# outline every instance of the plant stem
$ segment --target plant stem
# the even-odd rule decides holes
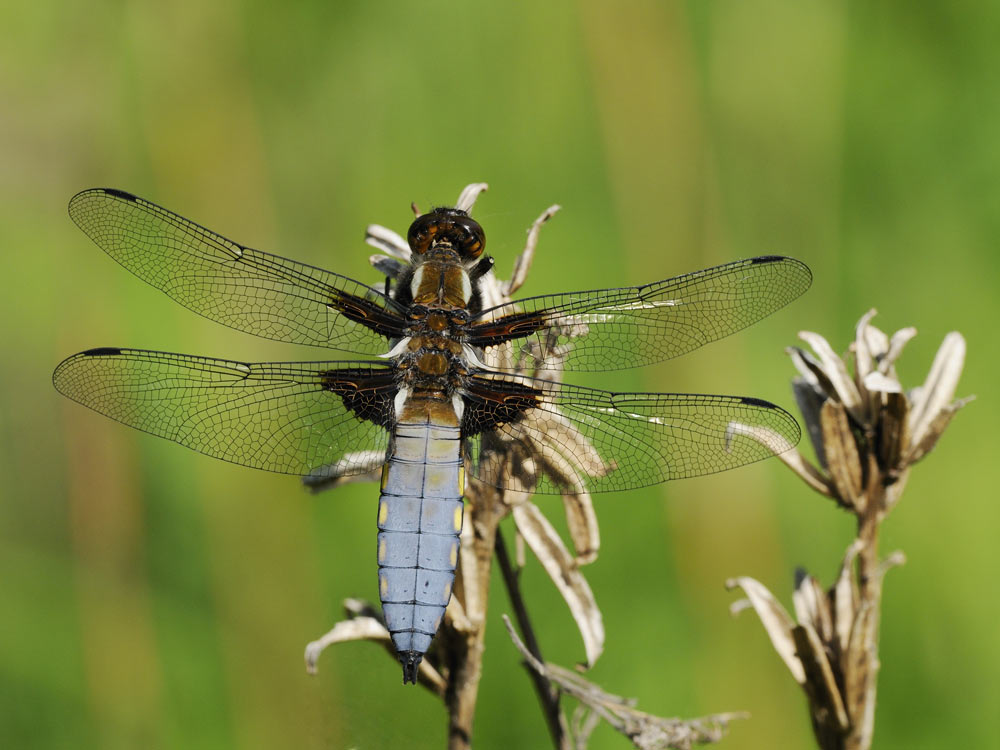
[[[544,662],[519,586],[519,573],[514,570],[501,534],[498,529],[496,536],[495,553],[519,627],[526,647],[539,663]],[[568,729],[559,705],[560,693],[543,676],[525,664],[526,670],[532,678],[554,746],[557,750],[566,750],[570,747],[568,739]]]

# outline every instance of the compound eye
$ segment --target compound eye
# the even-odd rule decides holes
[[[465,259],[475,259],[482,253],[485,245],[485,235],[480,225],[470,217],[466,216],[455,217],[455,226],[457,238],[458,251]]]
[[[421,216],[414,220],[409,229],[408,234],[408,243],[412,252],[419,255],[426,252],[439,229],[440,218],[432,213],[428,213]]]

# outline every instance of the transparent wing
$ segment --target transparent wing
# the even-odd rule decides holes
[[[623,369],[663,361],[686,353],[745,328],[794,300],[810,287],[811,273],[806,265],[788,257],[768,256],[747,259],[641,286],[532,297],[486,310],[470,324],[469,344],[486,348],[510,342],[516,351],[510,366],[500,365],[497,369],[562,367],[560,358],[545,359],[554,347],[569,349],[565,367],[578,371],[602,371]]]
[[[127,349],[94,349],[72,356],[57,366],[52,378],[58,392],[124,424],[173,441],[204,454],[249,467],[283,473],[304,475],[338,467],[342,476],[353,473],[342,465],[352,452],[386,450],[395,388],[392,370],[378,363],[340,362],[315,362],[250,364],[185,355]]]
[[[143,280],[200,315],[241,331],[280,341],[328,347],[363,354],[379,354],[387,350],[387,339],[403,335],[398,306],[383,294],[363,284],[340,275],[240,245],[139,197],[113,189],[90,189],[73,196],[68,207],[71,218],[102,250]]]
[[[617,393],[526,378],[513,379],[486,373],[471,377],[466,403],[464,424],[471,475],[496,486],[517,488],[537,482],[537,493],[566,493],[557,478],[571,472],[583,480],[589,492],[619,491],[728,470],[764,459],[794,447],[800,436],[799,425],[791,415],[774,404],[750,397],[655,393]],[[507,461],[490,458],[507,456]]]

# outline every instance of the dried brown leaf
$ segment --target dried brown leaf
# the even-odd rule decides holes
[[[886,394],[886,401],[882,410],[880,444],[879,449],[881,465],[890,471],[901,469],[903,465],[903,455],[910,443],[909,428],[909,402],[902,392]]]
[[[811,709],[818,725],[825,727],[833,726],[843,732],[851,725],[847,712],[823,644],[815,630],[804,623],[793,630],[796,651],[804,667],[806,679],[803,685],[810,699]]]
[[[862,472],[859,454],[845,408],[832,400],[826,402],[821,409],[820,418],[826,455],[826,465],[833,485],[842,501],[851,507],[858,508],[863,485]]]

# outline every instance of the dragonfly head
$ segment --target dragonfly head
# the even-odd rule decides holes
[[[410,226],[408,234],[408,244],[415,255],[422,255],[432,248],[439,246],[449,246],[459,254],[463,261],[469,261],[478,258],[485,246],[485,235],[481,226],[464,211],[453,208],[436,208],[431,211],[418,217]]]

